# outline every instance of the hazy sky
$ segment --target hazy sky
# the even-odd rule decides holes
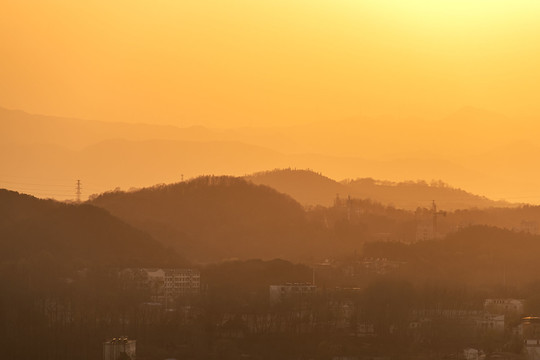
[[[0,5],[0,106],[38,113],[106,120],[139,121],[184,125],[201,124],[224,127],[240,125],[281,125],[340,119],[362,115],[389,114],[440,117],[466,105],[492,110],[512,117],[537,116],[540,108],[540,1],[536,0],[229,0],[99,0],[85,1],[63,0],[3,0]]]

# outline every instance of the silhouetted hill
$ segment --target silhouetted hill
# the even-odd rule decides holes
[[[338,193],[343,196],[349,193],[349,189],[344,185],[311,170],[291,169],[276,170],[271,171],[259,172],[251,175],[245,176],[245,179],[254,183],[269,186],[281,192],[289,195],[301,204],[310,206],[313,205],[319,205],[328,206],[332,204]]]
[[[145,230],[164,243],[181,249],[192,259],[200,261],[211,261],[230,258],[261,258],[265,259],[306,257],[316,249],[316,232],[310,229],[302,206],[288,196],[268,187],[256,185],[239,178],[206,176],[186,182],[152,187],[130,192],[113,192],[105,193],[91,200],[92,204],[102,207],[136,227]]]
[[[497,206],[510,206],[511,204],[504,202],[491,200],[484,197],[472,194],[460,189],[453,188],[441,182],[436,182],[429,184],[423,181],[409,182],[396,182],[375,180],[370,178],[343,181],[339,183],[322,175],[309,170],[299,170],[285,169],[256,173],[244,178],[257,184],[262,184],[272,187],[281,192],[288,194],[304,205],[319,205],[328,206],[332,204],[338,195],[343,198],[350,196],[354,198],[368,199],[398,208],[414,210],[418,207],[429,207],[432,200],[436,200],[439,207],[449,211],[476,207],[483,208]]]
[[[88,204],[78,205],[65,204],[50,200],[40,200],[28,195],[0,189],[0,261],[4,263],[24,261],[28,261],[36,266],[49,263],[55,266],[73,266],[84,267],[94,265],[104,265],[117,267],[142,265],[153,266],[180,263],[179,257],[174,253],[167,250],[147,234],[130,226],[111,215],[107,211]]]
[[[537,260],[537,255],[540,250],[540,236],[516,232],[505,229],[487,226],[471,226],[450,234],[444,239],[437,241],[427,241],[410,244],[406,244],[394,242],[379,242],[365,243],[364,254],[369,257],[384,258],[405,262],[402,273],[418,280],[433,279],[458,283],[477,285],[510,284],[517,286],[536,280],[540,268],[540,264]]]

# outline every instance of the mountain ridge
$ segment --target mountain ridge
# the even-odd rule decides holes
[[[345,197],[350,196],[355,198],[368,199],[387,205],[392,205],[398,208],[413,210],[419,207],[431,207],[431,200],[436,200],[439,206],[448,210],[452,210],[476,207],[480,208],[493,207],[507,207],[516,205],[501,201],[494,201],[482,196],[473,194],[460,189],[451,187],[441,181],[430,184],[424,181],[409,181],[397,182],[376,180],[371,178],[361,178],[345,180],[338,182],[311,170],[291,169],[276,169],[271,171],[257,173],[244,177],[248,180],[258,184],[263,184],[290,195],[305,206],[314,206],[318,205],[327,206],[331,205],[337,196]]]

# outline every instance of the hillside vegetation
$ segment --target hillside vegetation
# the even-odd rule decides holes
[[[499,284],[517,287],[537,280],[537,275],[540,270],[540,264],[537,260],[537,255],[540,250],[540,235],[521,233],[489,226],[476,225],[458,231],[441,240],[406,244],[394,242],[377,242],[367,243],[364,248],[364,254],[369,257],[382,258],[403,262],[405,264],[401,270],[402,275],[414,281],[422,282],[428,280],[449,282],[457,284],[481,285],[485,286]]]
[[[91,204],[102,207],[136,227],[143,229],[164,243],[183,250],[192,259],[203,262],[234,258],[305,258],[314,252],[317,247],[319,235],[314,227],[309,225],[304,208],[290,197],[268,187],[255,185],[240,178],[205,176],[190,181],[167,185],[162,185],[129,192],[111,192],[100,195],[91,200]]]
[[[361,252],[364,243],[377,240],[396,241],[408,243],[433,238],[431,201],[425,206],[414,211],[401,209],[367,199],[336,197],[332,206],[316,206],[305,208],[289,196],[263,185],[256,185],[242,178],[205,176],[190,181],[167,185],[161,185],[127,192],[115,191],[96,196],[90,203],[104,208],[133,226],[149,233],[164,244],[175,248],[191,260],[202,263],[228,259],[279,258],[296,261],[310,261]],[[472,225],[484,225],[537,234],[540,221],[540,207],[524,206],[513,208],[498,208],[470,209],[450,211],[442,206],[438,207],[445,212],[439,215],[436,237],[441,237]]]
[[[61,203],[51,200],[41,200],[28,195],[0,189],[0,260],[2,264],[27,262],[35,266],[39,265],[57,267],[77,267],[81,268],[92,265],[121,266],[136,266],[140,265],[153,266],[180,263],[178,255],[168,250],[149,235],[116,218],[103,209],[88,204],[72,205]]]

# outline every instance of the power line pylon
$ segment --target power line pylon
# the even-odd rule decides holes
[[[81,180],[77,180],[76,187],[76,192],[77,202],[80,203],[81,201],[82,188],[81,185]]]

